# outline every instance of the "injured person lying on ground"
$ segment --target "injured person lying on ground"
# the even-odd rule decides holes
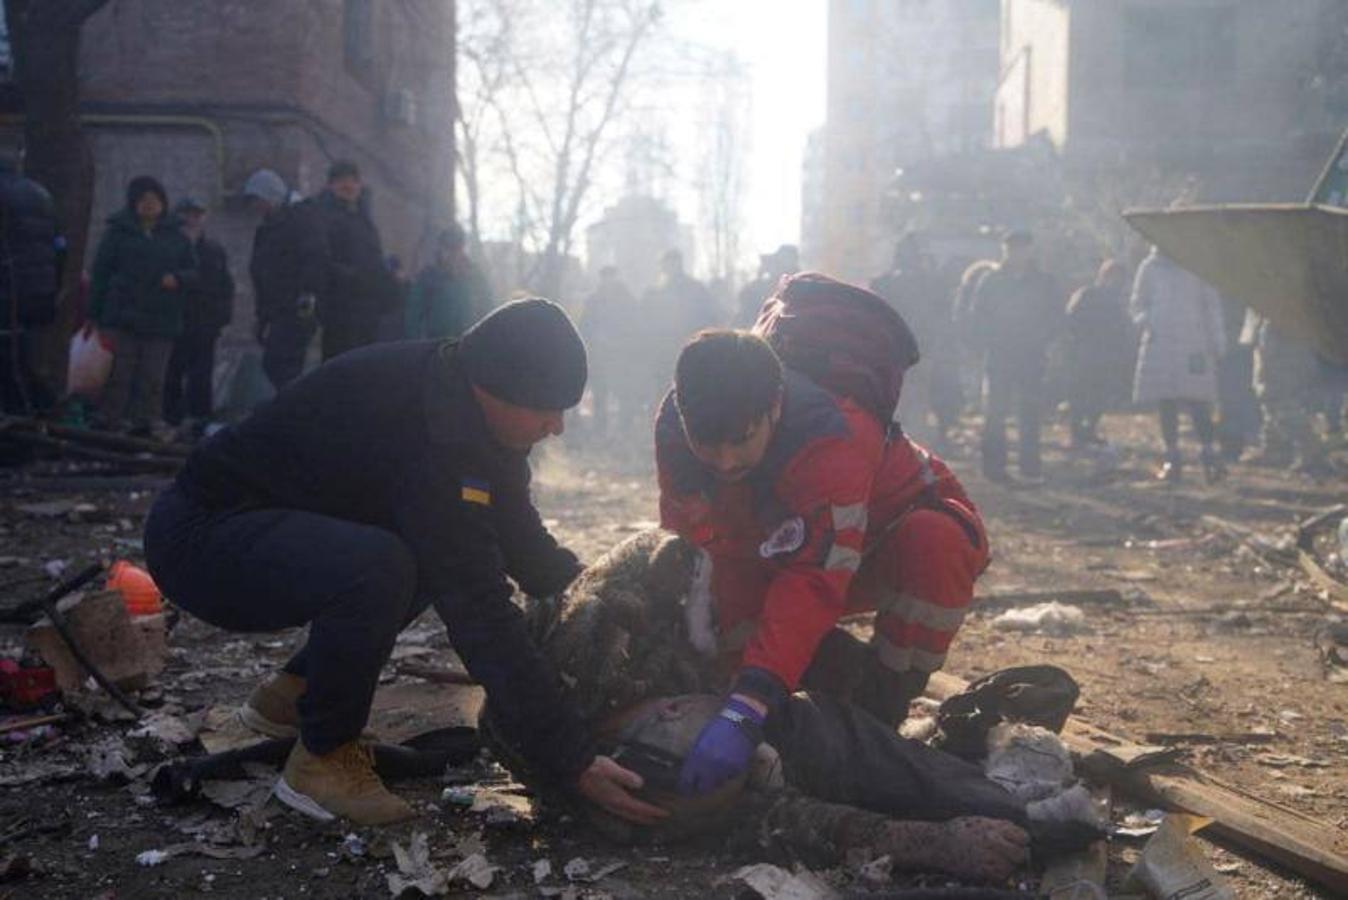
[[[799,690],[766,719],[749,773],[702,794],[679,789],[683,763],[706,724],[720,714],[726,674],[687,639],[686,602],[695,579],[695,552],[686,542],[663,531],[650,531],[623,542],[584,573],[561,598],[531,600],[528,615],[533,636],[563,676],[570,699],[600,739],[601,749],[646,780],[641,797],[672,811],[669,819],[652,826],[635,826],[593,808],[590,817],[607,835],[626,842],[726,833],[819,865],[837,865],[856,853],[888,858],[895,869],[939,871],[969,881],[1002,881],[1026,863],[1032,849],[1037,858],[1083,845],[1100,837],[1099,825],[1084,788],[1073,786],[1070,759],[1049,729],[1061,729],[1078,692],[1068,675],[1051,667],[1032,667],[985,679],[943,705],[942,738],[956,751],[987,762],[978,763],[903,736],[865,710],[825,690],[814,689],[808,671]],[[479,725],[489,745],[523,780],[539,783],[494,728],[490,701]],[[1048,772],[1026,772],[1025,759],[1048,761]],[[842,647],[854,637],[840,630],[834,640]],[[1057,748],[1048,752],[1033,745],[1037,740]]]

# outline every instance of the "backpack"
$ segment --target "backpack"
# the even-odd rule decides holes
[[[783,277],[773,294],[764,302],[752,331],[770,344],[787,367],[805,375],[821,387],[854,401],[888,428],[894,421],[906,370],[918,362],[920,356],[916,338],[899,313],[875,293],[816,272],[805,272]]]

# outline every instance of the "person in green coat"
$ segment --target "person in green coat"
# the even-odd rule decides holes
[[[184,330],[184,298],[197,279],[191,243],[168,213],[168,198],[160,182],[149,176],[138,176],[129,182],[125,208],[109,218],[94,261],[91,280],[90,317],[100,330],[112,338],[115,362],[99,404],[98,422],[105,427],[159,436],[169,434],[161,418],[167,364],[176,338]]]
[[[418,274],[410,290],[405,307],[404,336],[409,339],[439,339],[457,337],[493,308],[491,287],[487,279],[466,253],[466,236],[461,226],[454,224],[443,230],[437,240],[435,261]]]

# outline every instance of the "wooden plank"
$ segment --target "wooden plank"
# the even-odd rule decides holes
[[[1208,832],[1278,863],[1341,896],[1348,896],[1348,836],[1301,812],[1267,800],[1189,766],[1169,761],[1149,762],[1154,749],[1119,737],[1073,717],[1069,720],[1062,736],[1070,750],[1088,758],[1090,774],[1153,804],[1214,819]],[[939,672],[932,677],[927,693],[938,700],[964,691],[967,681]]]

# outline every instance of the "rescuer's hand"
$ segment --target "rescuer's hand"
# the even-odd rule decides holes
[[[745,773],[762,738],[762,726],[766,716],[766,709],[761,704],[739,695],[732,695],[726,702],[721,711],[703,728],[683,766],[679,781],[679,792],[686,794],[701,794],[713,791],[724,783]]]
[[[643,825],[653,824],[668,816],[668,811],[638,799],[629,792],[641,789],[644,782],[640,775],[623,767],[607,756],[597,756],[590,765],[579,777],[576,784],[577,789],[582,796],[609,812],[625,820]]]

